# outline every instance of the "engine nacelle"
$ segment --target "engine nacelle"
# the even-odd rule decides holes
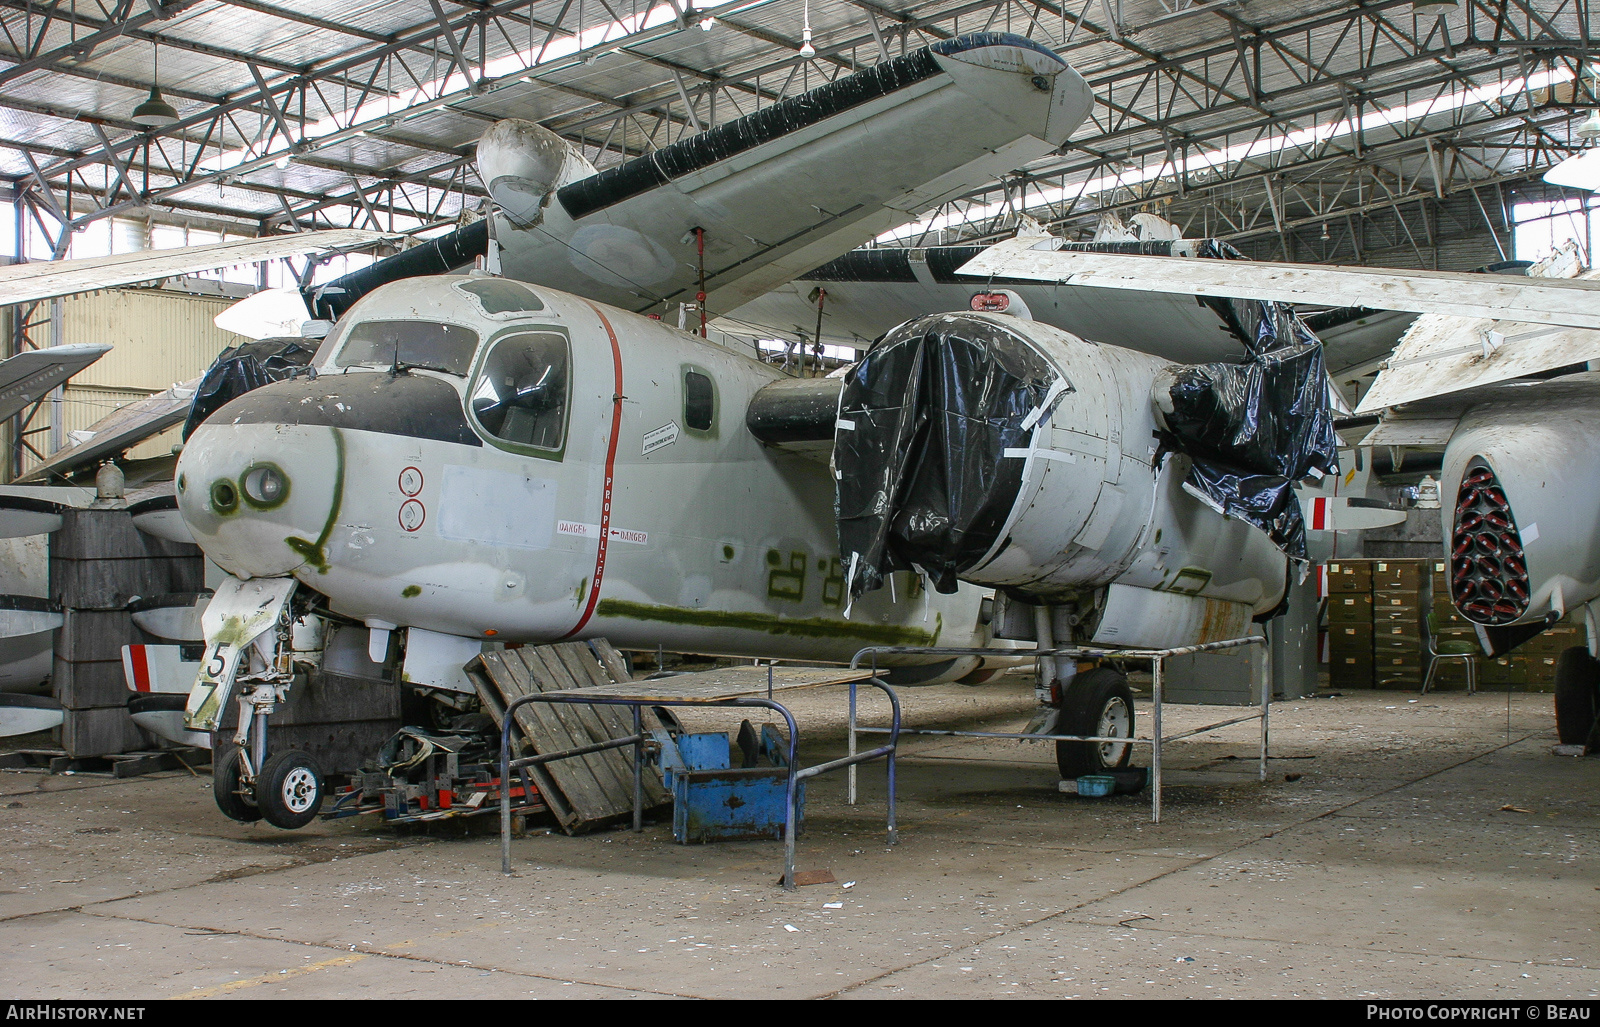
[[[1558,382],[1542,383],[1523,398],[1495,401],[1470,409],[1462,418],[1446,450],[1441,475],[1445,556],[1450,562],[1451,600],[1465,618],[1488,628],[1530,624],[1564,613],[1600,595],[1600,522],[1595,517],[1594,498],[1600,488],[1600,398],[1593,394],[1600,374],[1570,375],[1571,389]]]
[[[1167,360],[1090,342],[1044,324],[991,314],[959,313],[920,319],[890,333],[878,346],[914,336],[938,337],[938,350],[882,360],[879,381],[852,380],[845,386],[835,452],[840,482],[841,555],[849,563],[853,549],[875,568],[917,566],[945,586],[954,577],[1047,606],[1072,605],[1079,637],[1135,645],[1181,644],[1246,633],[1251,616],[1271,611],[1281,601],[1287,582],[1286,557],[1262,531],[1201,501],[1184,487],[1188,458],[1172,453],[1158,469],[1152,385]],[[912,409],[935,391],[942,397]]]
[[[595,167],[569,143],[553,132],[535,123],[518,119],[507,119],[494,123],[478,141],[476,160],[480,175],[501,212],[517,227],[526,227],[537,220],[547,197],[556,189],[569,182],[595,174]]]

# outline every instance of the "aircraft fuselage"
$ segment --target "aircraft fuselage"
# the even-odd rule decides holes
[[[946,596],[920,590],[914,575],[856,602],[847,619],[829,470],[817,460],[765,448],[743,428],[748,398],[780,372],[659,322],[550,290],[489,277],[453,276],[402,281],[372,292],[344,317],[314,362],[320,374],[264,386],[223,407],[191,436],[178,466],[178,505],[196,540],[219,566],[242,578],[291,575],[328,598],[331,611],[378,628],[409,626],[470,638],[529,643],[603,636],[622,647],[800,659],[846,660],[860,647],[877,644],[982,645],[978,588]]]

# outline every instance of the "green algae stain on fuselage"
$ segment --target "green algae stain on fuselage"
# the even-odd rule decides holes
[[[338,428],[332,428],[336,463],[333,490],[328,513],[318,538],[314,541],[295,536],[285,538],[286,545],[321,574],[325,574],[329,571],[327,543],[342,509],[346,465],[344,436]]]
[[[821,617],[801,618],[784,618],[764,613],[711,611],[645,604],[612,599],[601,599],[595,611],[600,617],[665,623],[725,630],[739,630],[800,637],[849,640],[880,645],[934,645],[942,631],[942,613],[937,616],[934,631],[895,625],[876,625]]]

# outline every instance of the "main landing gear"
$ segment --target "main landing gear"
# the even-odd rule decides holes
[[[1060,701],[1061,713],[1056,726],[1057,733],[1094,737],[1134,737],[1133,698],[1125,676],[1111,667],[1102,666],[1075,674]],[[1110,742],[1075,742],[1057,741],[1056,746],[1057,765],[1063,779],[1073,779],[1085,775],[1102,773],[1127,766],[1131,756],[1132,744]]]
[[[1600,747],[1600,687],[1600,662],[1593,658],[1586,647],[1579,646],[1566,649],[1558,659],[1554,676],[1556,722],[1559,740],[1563,745],[1586,745],[1591,751]]]

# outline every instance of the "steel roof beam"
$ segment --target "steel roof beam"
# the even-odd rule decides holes
[[[69,44],[32,57],[0,72],[0,86],[51,63],[69,58],[83,60],[101,43],[129,34],[151,22],[163,19],[151,10],[116,21],[96,23],[91,20],[79,17],[74,10],[74,20],[98,25],[97,31],[87,36],[76,39]],[[170,15],[196,5],[204,0],[173,0],[166,8]],[[35,46],[40,49],[51,27],[51,22],[47,19],[40,29]],[[5,5],[14,9],[24,9],[20,4],[13,2]],[[29,4],[26,9],[31,15],[34,11],[34,5]]]

